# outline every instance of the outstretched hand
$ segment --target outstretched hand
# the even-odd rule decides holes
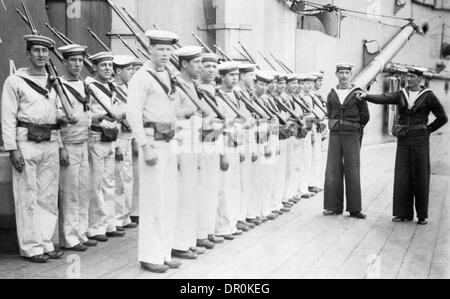
[[[365,91],[357,91],[356,94],[357,99],[360,100],[364,100],[367,96],[367,92]]]

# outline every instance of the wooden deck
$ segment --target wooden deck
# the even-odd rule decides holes
[[[0,278],[203,278],[254,278],[258,279],[275,278],[450,278],[450,162],[449,155],[450,133],[432,137],[432,171],[430,203],[430,220],[428,226],[418,226],[414,223],[401,224],[391,222],[393,173],[395,144],[388,144],[364,147],[362,154],[362,179],[364,210],[368,215],[367,221],[356,220],[345,216],[335,217],[322,217],[322,193],[311,200],[304,200],[294,207],[292,211],[237,238],[220,245],[193,261],[184,261],[181,268],[159,275],[142,271],[137,261],[137,230],[128,231],[125,238],[112,240],[80,254],[67,253],[63,259],[39,265],[29,263],[16,256],[0,256]]]

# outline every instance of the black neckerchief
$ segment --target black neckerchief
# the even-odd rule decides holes
[[[147,69],[146,71],[148,72],[161,87],[164,91],[169,97],[170,98],[172,98],[173,93],[174,95],[175,89],[174,82],[171,76],[170,71],[169,73],[168,71],[171,82],[171,86],[170,87],[165,84],[160,78],[153,70]]]
[[[84,97],[74,88],[68,84],[64,83],[63,84],[63,85],[75,98],[77,100],[83,105],[83,110],[86,111],[84,112],[89,111],[89,99],[90,101],[89,93],[87,90],[87,85],[83,82],[85,93],[86,96]]]
[[[18,78],[19,77],[25,81],[29,87],[36,91],[38,93],[44,96],[48,99],[49,97],[49,93],[51,92],[53,85],[53,83],[49,75],[47,78],[47,83],[46,88],[42,88],[40,85],[33,81],[25,77],[19,76],[18,74]]]

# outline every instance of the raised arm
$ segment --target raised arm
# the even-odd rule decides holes
[[[399,91],[394,92],[385,94],[377,95],[366,94],[366,95],[363,99],[369,102],[376,104],[387,105],[385,104],[398,105],[400,102],[400,95],[401,95]]]

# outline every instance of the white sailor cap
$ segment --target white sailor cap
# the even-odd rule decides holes
[[[322,71],[318,72],[311,73],[311,75],[312,75],[318,78],[315,80],[319,79],[323,79],[324,77],[324,72]]]
[[[294,73],[290,73],[292,74],[287,74],[287,75],[286,78],[287,76],[286,81],[289,82],[298,81],[298,75]]]
[[[133,61],[133,66],[143,66],[143,61],[137,58]]]
[[[317,77],[311,74],[306,74],[303,79],[305,83],[306,82],[315,82],[317,79]]]
[[[213,53],[202,53],[203,63],[209,62],[213,62],[218,63],[220,58],[219,57],[217,54]]]
[[[274,76],[273,73],[265,71],[256,71],[255,73],[256,77],[256,81],[260,81],[268,84],[272,82],[274,80]]]
[[[298,77],[299,81],[302,82],[314,82],[317,78],[317,77],[311,74],[299,74]]]
[[[185,46],[176,50],[175,53],[179,58],[180,62],[182,60],[186,60],[188,61],[201,57],[201,54],[203,50],[203,47],[199,46]]]
[[[72,56],[81,55],[85,55],[87,47],[85,46],[80,45],[76,44],[70,44],[58,48],[64,58],[66,58]]]
[[[336,65],[336,72],[338,72],[342,70],[347,70],[352,71],[353,67],[354,69],[354,64],[348,63],[339,63],[337,64]]]
[[[113,64],[117,67],[122,68],[126,68],[130,66],[133,66],[136,60],[135,57],[128,55],[114,55],[113,62]]]
[[[288,81],[287,80],[287,74],[281,73],[277,73],[276,78],[278,82]]]
[[[26,35],[22,37],[24,38],[26,42],[26,46],[27,50],[30,50],[32,45],[39,45],[47,47],[49,49],[53,49],[55,45],[55,41],[52,39],[44,36],[32,35]]]
[[[405,68],[407,68],[407,72],[410,74],[414,74],[419,76],[423,76],[428,70],[428,69],[421,67],[411,67],[409,66]]]
[[[255,64],[251,64],[245,63],[246,64],[242,64],[239,66],[239,70],[241,74],[252,72],[255,72],[257,66]]]
[[[219,64],[218,68],[219,72],[221,75],[225,75],[232,72],[239,71],[240,62],[231,61],[227,61],[220,64]]]
[[[169,31],[159,30],[149,30],[145,32],[145,35],[149,38],[150,42],[151,45],[155,45],[159,44],[166,45],[172,45],[179,41],[179,36],[174,33]]]
[[[90,60],[95,64],[97,64],[101,62],[111,60],[111,61],[114,59],[114,55],[110,52],[99,52],[89,57]]]

